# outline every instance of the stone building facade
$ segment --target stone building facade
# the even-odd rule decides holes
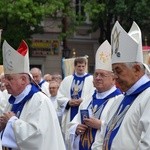
[[[30,48],[30,62],[31,68],[34,67],[38,67],[42,70],[43,74],[50,73],[50,74],[57,73],[62,73],[62,43],[58,38],[61,31],[58,27],[58,26],[60,22],[59,20],[51,20],[49,17],[42,22],[44,29],[44,33],[42,34],[36,34],[32,36],[32,44]],[[88,69],[90,73],[93,73],[95,60],[95,53],[97,49],[99,46],[98,40],[99,36],[99,32],[98,31],[94,33],[89,33],[88,31],[90,27],[90,24],[85,24],[84,26],[77,28],[76,32],[73,34],[71,38],[67,39],[67,44],[70,51],[70,53],[69,57],[80,56],[85,56],[85,55],[89,56],[88,59]]]

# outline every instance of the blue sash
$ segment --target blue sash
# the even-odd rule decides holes
[[[118,108],[116,112],[108,124],[107,127],[106,131],[103,145],[103,149],[107,149],[109,150],[111,149],[111,145],[119,129],[125,115],[128,110],[134,101],[138,96],[140,94],[146,89],[150,87],[150,81],[141,86],[135,91],[131,94],[129,95],[125,95],[125,96]],[[116,121],[116,116],[118,118],[116,122],[114,124],[115,119]]]
[[[28,95],[23,98],[25,99],[22,99],[22,101],[16,104],[14,104],[15,100],[15,97],[11,96],[10,95],[9,102],[11,105],[12,103],[12,107],[11,111],[15,113],[18,118],[19,118],[23,108],[26,102],[30,100],[34,93],[35,94],[37,92],[39,92],[39,90],[33,83],[31,89],[31,90]]]
[[[90,76],[90,74],[86,74],[85,76],[81,77],[79,77],[74,74],[74,76],[73,74],[74,78],[72,82],[71,91],[70,89],[71,98],[73,99],[77,99],[81,98],[82,90],[83,90],[84,82],[86,77]],[[80,106],[74,106],[76,107],[71,107],[70,114],[70,122],[72,120],[77,113],[78,111],[78,107]],[[78,90],[77,94],[74,95],[74,90],[75,86],[74,88],[73,84],[77,84],[75,85],[78,86],[79,90]]]
[[[95,110],[95,114],[93,114],[96,118],[100,119],[102,112],[110,98],[112,98],[116,96],[121,94],[122,92],[121,93],[120,89],[116,89],[116,90],[104,98],[102,99],[97,99],[96,96],[97,92],[95,89],[95,93],[94,93],[91,101],[87,109],[90,109],[97,105],[97,110]],[[95,134],[96,136],[97,129],[92,128],[88,128],[86,132],[82,135],[80,136],[79,149],[82,150],[91,150],[91,147],[95,139]]]

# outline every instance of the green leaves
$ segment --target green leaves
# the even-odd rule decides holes
[[[110,38],[111,29],[115,21],[118,19],[122,26],[123,26],[128,29],[131,25],[133,21],[136,21],[141,28],[143,35],[149,36],[149,40],[150,39],[150,35],[148,35],[148,31],[150,30],[150,1],[148,0],[137,0],[139,1],[131,0],[83,0],[85,1],[82,0],[85,8],[86,13],[88,14],[92,23],[93,30],[96,31],[99,29],[100,33],[100,43],[102,43],[105,39],[109,40]]]
[[[103,3],[96,3],[95,1],[95,4],[93,0],[93,3],[87,2],[86,4],[85,2],[84,9],[85,7],[85,12],[87,12],[90,17],[92,17],[96,15],[98,15],[104,12],[105,8],[105,4]]]

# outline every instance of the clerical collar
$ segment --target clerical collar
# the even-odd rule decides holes
[[[126,95],[130,95],[132,93],[142,85],[148,82],[149,81],[150,81],[149,77],[145,74],[146,75],[144,75],[130,88],[127,92],[126,90]]]
[[[26,86],[22,93],[17,96],[13,96],[15,97],[15,101],[14,104],[16,104],[22,101],[22,100],[25,96],[29,94],[30,91],[32,86],[30,85],[32,84],[30,84]]]
[[[97,92],[96,97],[98,99],[102,99],[106,97],[110,94],[116,90],[116,86],[113,86],[112,88],[104,92],[98,93],[100,92]]]
[[[79,75],[76,73],[74,74],[78,77],[83,77],[88,73],[81,74],[83,75]]]

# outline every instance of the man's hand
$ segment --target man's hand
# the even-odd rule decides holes
[[[86,118],[84,119],[84,123],[88,126],[95,129],[100,129],[101,125],[101,120],[100,120],[96,118],[92,117],[90,118]]]
[[[82,124],[78,124],[77,128],[76,129],[76,133],[77,135],[81,135],[84,134],[84,133],[88,127],[87,125]]]
[[[14,116],[16,115],[12,112],[6,112],[8,113],[3,113],[2,117],[1,115],[0,118],[0,131],[4,130],[4,128],[5,128],[8,121],[12,116]]]
[[[79,106],[80,104],[83,100],[81,99],[71,99],[69,102],[69,106],[74,107],[75,106]]]

